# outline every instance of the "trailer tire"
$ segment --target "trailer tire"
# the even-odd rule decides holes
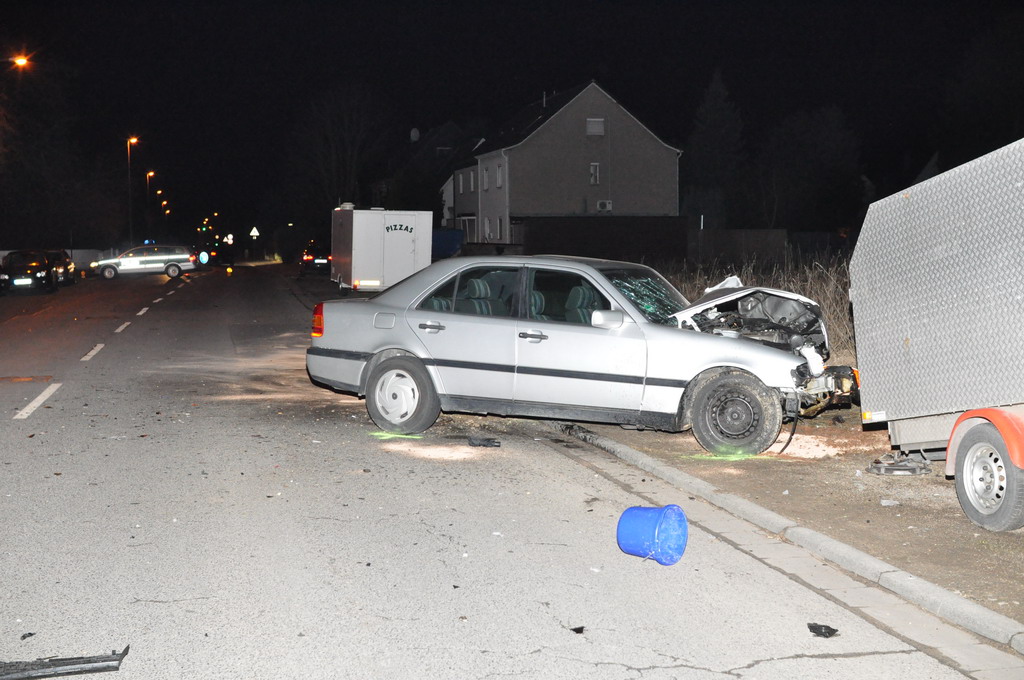
[[[429,375],[420,361],[412,357],[400,356],[384,360],[371,371],[367,385],[366,398],[366,409],[373,422],[383,430],[401,434],[415,434],[425,431],[435,422],[440,412],[440,401]]]
[[[983,423],[970,428],[963,437],[956,451],[956,493],[963,511],[972,522],[990,531],[1011,531],[1024,526],[1024,471],[1016,467],[1009,457],[1007,447],[998,429],[992,423]]]
[[[782,422],[782,406],[779,394],[766,386],[751,374],[737,370],[728,370],[717,374],[697,386],[691,406],[692,431],[699,444],[710,452],[722,455],[756,455],[768,449],[778,438]]]

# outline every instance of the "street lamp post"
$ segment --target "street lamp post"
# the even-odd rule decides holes
[[[139,141],[137,137],[131,137],[127,139],[126,147],[127,149],[128,175],[128,210],[129,232],[129,247],[133,246],[133,213],[132,190],[131,155],[131,147]]]
[[[150,170],[146,174],[146,192],[144,204],[144,218],[146,230],[156,232],[160,229],[152,224],[152,216],[150,208],[151,202],[150,184],[151,180],[155,175],[155,171]],[[163,236],[161,233],[160,235],[161,241]]]

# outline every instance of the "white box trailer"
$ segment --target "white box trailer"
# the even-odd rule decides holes
[[[352,290],[376,291],[385,289],[430,264],[432,241],[432,211],[399,211],[378,209],[356,210],[348,203],[334,209],[332,216],[332,247],[331,280],[337,283],[342,294]]]
[[[851,291],[861,389],[862,420],[867,423],[887,422],[891,442],[905,459],[945,460],[946,476],[955,476],[958,499],[969,519],[995,532],[1024,526],[1024,280],[1024,139],[870,205],[850,265]]]

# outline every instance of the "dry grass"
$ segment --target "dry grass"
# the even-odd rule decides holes
[[[708,287],[715,285],[728,276],[737,275],[746,286],[762,286],[791,291],[805,296],[819,303],[824,315],[832,351],[831,364],[853,364],[855,360],[853,325],[848,294],[849,290],[849,259],[847,255],[835,253],[809,257],[794,253],[783,262],[764,263],[749,261],[737,267],[714,262],[707,264],[694,264],[683,261],[675,261],[653,265],[691,301],[698,299]]]

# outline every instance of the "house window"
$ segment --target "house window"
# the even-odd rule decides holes
[[[492,239],[491,230],[491,222],[489,217],[484,217],[484,232],[485,240],[489,241]]]
[[[497,230],[495,238],[499,240],[502,238],[503,224],[503,219],[500,215],[497,219]]]
[[[483,174],[481,180],[481,184],[482,190],[489,190],[489,168],[483,168]]]
[[[600,163],[590,163],[590,185],[600,185]]]
[[[502,165],[498,163],[496,170],[496,187],[499,188],[501,187],[503,182],[503,178]]]
[[[605,118],[587,118],[586,123],[586,134],[589,136],[605,136]]]
[[[460,195],[464,193],[464,173],[459,173],[458,178],[458,190]]]
[[[475,191],[475,171],[471,170],[469,174],[469,190],[471,193]]]

